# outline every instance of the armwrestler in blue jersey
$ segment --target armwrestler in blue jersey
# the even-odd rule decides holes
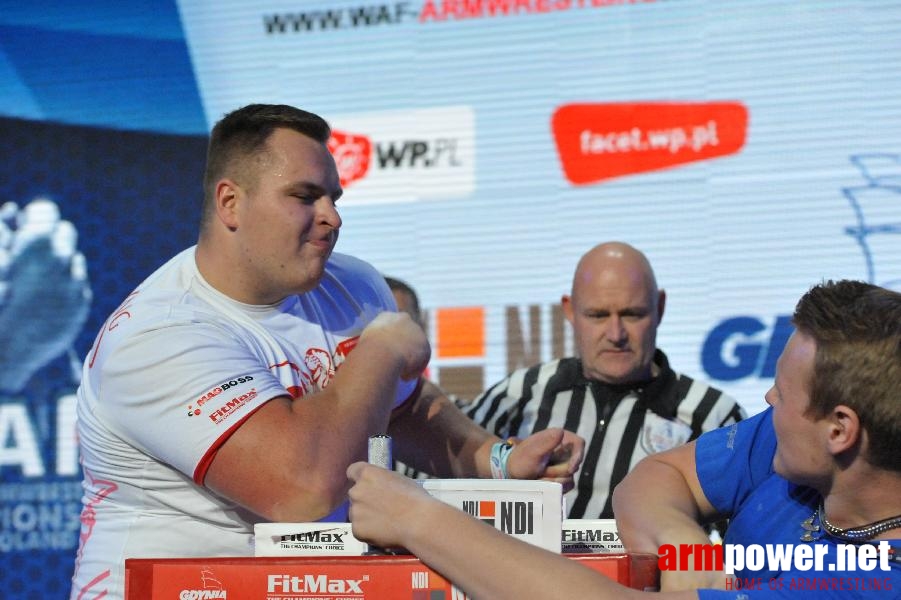
[[[699,593],[702,598],[745,598],[789,596],[802,579],[814,579],[837,589],[819,591],[823,596],[896,598],[901,591],[898,561],[893,560],[890,571],[835,571],[837,544],[874,545],[886,539],[893,548],[901,548],[901,406],[897,391],[901,385],[901,294],[860,282],[844,281],[816,286],[800,300],[793,318],[796,329],[778,362],[775,383],[765,397],[771,408],[746,421],[702,436],[694,445],[646,460],[617,492],[614,504],[621,535],[629,549],[655,552],[663,544],[703,543],[707,539],[696,522],[724,515],[732,519],[724,541],[728,544],[784,544],[825,546],[824,572],[766,565],[761,569],[737,569],[735,576],[744,580],[762,578],[764,590]],[[689,570],[663,573],[663,589],[692,589],[709,584],[723,587],[723,574]],[[649,484],[657,490],[653,495],[646,494]]]
[[[775,384],[765,397],[772,408],[752,418],[701,436],[696,442],[645,458],[614,491],[614,508],[621,537],[629,550],[657,553],[661,547],[710,543],[700,523],[728,516],[731,520],[726,543],[745,546],[760,544],[762,549],[792,549],[798,555],[821,556],[822,570],[804,569],[804,560],[734,573],[752,586],[736,590],[737,579],[728,579],[723,572],[695,571],[691,563],[683,570],[663,570],[662,591],[653,598],[745,600],[810,597],[809,589],[816,588],[815,598],[895,599],[901,591],[901,514],[901,349],[901,294],[861,282],[843,281],[815,286],[801,298],[794,315],[796,329],[779,360]],[[495,600],[563,598],[624,599],[643,597],[648,593],[626,588],[566,558],[519,542],[426,495],[420,488],[386,471],[357,462],[347,472],[355,484],[350,493],[354,535],[380,545],[406,547],[473,596]],[[841,569],[835,553],[840,545],[859,558],[870,552],[869,569]]]

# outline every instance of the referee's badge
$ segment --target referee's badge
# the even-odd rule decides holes
[[[645,417],[641,438],[641,445],[646,453],[652,454],[671,449],[687,442],[690,438],[692,431],[690,425],[678,420],[670,420],[649,412]]]

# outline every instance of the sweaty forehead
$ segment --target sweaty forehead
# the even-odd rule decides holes
[[[334,160],[326,145],[295,131],[288,129],[277,129],[269,138],[263,150],[259,153],[255,164],[260,173],[279,178],[286,184],[309,184],[318,186],[324,189],[332,190],[340,187],[338,171]]]

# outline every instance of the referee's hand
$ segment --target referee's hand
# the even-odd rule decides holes
[[[550,428],[535,433],[517,443],[510,454],[507,464],[507,471],[512,479],[539,479],[561,483],[564,493],[574,487],[574,476],[582,461],[585,442],[581,437],[572,432],[559,428]]]

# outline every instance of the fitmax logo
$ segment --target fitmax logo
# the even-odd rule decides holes
[[[332,579],[324,575],[316,575],[292,576],[284,574],[281,575],[267,575],[267,591],[271,593],[277,592],[288,593],[324,593],[349,595],[350,594],[363,594],[362,583],[369,580],[369,575],[365,576],[361,579]]]
[[[345,533],[329,533],[318,530],[316,531],[305,532],[294,534],[284,535],[280,536],[280,541],[285,542],[293,541],[297,542],[320,543],[339,544],[344,542],[343,537]]]
[[[619,537],[617,533],[603,530],[582,530],[566,529],[562,531],[562,538],[564,542],[619,542]]]

